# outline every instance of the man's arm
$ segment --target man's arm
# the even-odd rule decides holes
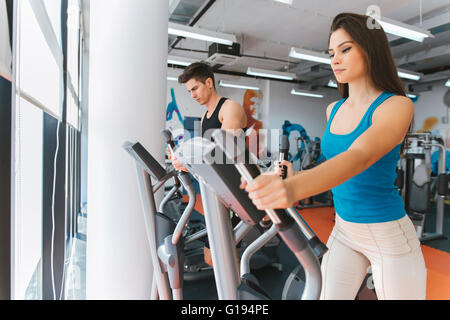
[[[221,130],[232,130],[234,133],[234,130],[241,129],[245,128],[247,123],[247,118],[243,108],[240,104],[236,102],[231,100],[227,100],[223,105],[220,111],[219,115],[219,119],[222,123]]]

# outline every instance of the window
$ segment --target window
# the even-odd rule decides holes
[[[30,97],[39,104],[39,107],[58,118],[61,118],[62,112],[62,99],[63,95],[62,80],[62,58],[62,52],[58,43],[54,42],[49,44],[50,39],[56,40],[56,34],[51,26],[45,13],[45,7],[40,7],[36,4],[32,7],[29,0],[19,1],[19,36],[17,49],[19,54],[18,61],[18,76],[16,85],[22,94]],[[45,26],[50,27],[42,31],[40,26]],[[42,9],[37,12],[35,10],[36,6]],[[40,3],[38,0],[31,3]],[[37,18],[44,20],[39,22]],[[44,14],[40,11],[44,9]],[[50,34],[44,34],[46,32]]]
[[[79,211],[79,173],[80,151],[78,145],[80,137],[80,100],[79,96],[80,80],[80,13],[79,0],[56,1],[52,0],[23,0],[14,2],[16,9],[15,23],[17,28],[13,58],[16,68],[13,77],[13,86],[16,90],[13,112],[14,126],[14,164],[13,177],[14,189],[13,220],[13,299],[63,299],[64,283],[67,276],[66,263],[71,253],[70,238],[74,236],[73,225]]]

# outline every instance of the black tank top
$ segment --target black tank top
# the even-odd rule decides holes
[[[205,137],[205,132],[210,129],[221,129],[222,124],[219,119],[219,113],[221,108],[223,104],[228,98],[221,97],[218,104],[210,118],[207,117],[207,111],[205,114],[202,121],[202,137]],[[232,223],[233,228],[241,221],[239,217],[234,213],[232,219],[231,217]],[[203,239],[205,240],[205,247],[210,248],[209,242],[206,235]],[[226,158],[224,154],[223,159],[221,163],[225,165],[233,165],[231,164],[225,164]],[[217,148],[216,148],[212,153],[213,157]],[[241,181],[236,181],[237,186]],[[205,138],[210,138],[209,136]],[[240,242],[239,245],[240,247]]]
[[[221,97],[213,113],[209,119],[207,116],[207,111],[205,114],[203,118],[202,125],[202,137],[208,139],[212,139],[212,134],[215,130],[213,129],[221,129],[222,125],[222,124],[219,119],[219,113],[224,103],[229,98]],[[225,164],[226,162],[226,158],[224,154],[221,164]],[[217,148],[212,151],[212,155],[215,156],[215,152],[219,150]],[[247,128],[243,128],[244,134]],[[210,130],[209,132],[207,131]]]
[[[219,119],[219,113],[223,104],[229,98],[221,97],[213,113],[209,119],[207,116],[207,111],[205,114],[203,118],[202,125],[202,136],[204,136],[205,132],[210,129],[221,129],[222,125],[222,124]],[[241,129],[244,131],[245,134],[247,128],[246,127]]]
[[[222,125],[222,124],[219,119],[219,113],[221,108],[223,104],[228,98],[221,97],[221,98],[214,111],[210,118],[207,117],[207,111],[205,114],[203,118],[202,125],[202,136],[204,136],[205,132],[209,129],[220,129]]]

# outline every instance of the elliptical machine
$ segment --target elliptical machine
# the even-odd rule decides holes
[[[200,183],[203,204],[206,210],[205,215],[208,234],[214,266],[214,272],[219,299],[233,300],[238,299],[266,299],[270,298],[259,285],[257,280],[249,271],[249,257],[278,233],[282,239],[304,267],[306,276],[306,284],[301,295],[301,299],[319,299],[321,287],[321,274],[318,259],[327,249],[293,207],[285,210],[267,210],[263,212],[257,209],[253,204],[245,191],[239,188],[241,176],[250,181],[261,173],[256,157],[249,152],[243,140],[218,129],[213,135],[214,142],[198,137],[192,139],[179,146],[175,152],[177,158],[181,160],[184,164]],[[267,213],[273,223],[272,227],[250,245],[245,251],[242,257],[239,271],[230,222],[226,217],[227,208],[231,208],[236,212],[246,225],[251,226],[258,224]],[[226,154],[227,158],[235,166],[224,166],[216,163],[213,153],[217,147],[221,158],[222,154]],[[237,158],[250,159],[249,163],[242,163],[233,155],[237,151]]]
[[[446,171],[446,150],[444,142],[439,138],[434,136],[429,132],[413,133],[407,134],[405,147],[407,151],[405,157],[399,161],[397,172],[398,175],[396,183],[400,193],[404,197],[405,208],[408,214],[415,226],[420,241],[425,241],[444,238],[444,234],[443,230],[444,222],[445,199],[449,193],[449,177]],[[425,232],[426,217],[429,211],[432,194],[431,189],[434,184],[436,191],[436,223],[434,232]],[[433,147],[437,147],[439,152],[438,169],[437,174],[434,178],[432,175],[431,151]]]
[[[259,269],[269,265],[281,272],[282,270],[282,266],[279,262],[278,249],[281,241],[279,237],[275,237],[265,244],[264,247],[257,251],[252,257],[250,264],[251,269]],[[238,249],[239,255],[242,255],[246,248],[266,230],[270,227],[270,224],[261,223],[246,231],[246,233],[242,238],[238,245]],[[193,267],[197,268],[198,264],[204,261],[203,250],[197,246],[192,248],[191,250],[196,250],[196,256],[191,252],[190,258],[185,265],[185,270],[196,271]],[[164,140],[173,155],[176,146],[171,133],[168,129],[161,132]],[[196,237],[196,238],[203,242],[206,237],[205,225],[202,223],[202,238]],[[198,279],[198,276],[193,277],[191,276],[187,277],[185,273],[185,280],[192,279]],[[184,227],[188,228],[191,226],[187,225]],[[199,259],[200,254],[201,256],[201,262]],[[159,209],[161,211],[162,204]],[[193,275],[193,273],[189,273],[189,275]]]
[[[206,229],[197,230],[188,226],[189,218],[195,205],[196,196],[192,181],[186,172],[166,171],[140,143],[126,142],[122,147],[135,159],[139,186],[140,196],[144,213],[144,218],[154,271],[151,299],[182,299],[183,280],[195,280],[213,275],[213,270],[204,262],[203,253],[203,244],[200,240],[207,234]],[[280,243],[280,238],[275,238],[255,255],[256,259],[252,259],[251,267],[257,269],[267,265],[271,265],[281,271],[282,266],[278,262],[277,249]],[[260,226],[250,226],[241,221],[234,230],[234,235],[236,243],[242,242],[241,251],[245,250],[265,229]],[[174,217],[165,213],[164,208],[182,185],[188,193],[189,201],[181,216]],[[154,195],[166,182],[173,178],[174,182],[173,186],[163,199],[157,212]],[[165,130],[161,133],[172,152],[175,146],[170,131]],[[191,245],[196,241],[200,241],[201,245]],[[156,181],[153,185],[152,180]]]
[[[122,147],[136,160],[136,166],[142,205],[144,212],[144,219],[146,230],[153,266],[153,279],[151,295],[151,299],[168,299],[172,297],[175,299],[181,299],[182,295],[184,268],[184,245],[202,236],[201,231],[185,239],[182,235],[184,225],[186,224],[195,204],[195,192],[190,179],[186,173],[178,173],[174,171],[167,172],[145,149],[139,142],[135,143],[127,142]],[[156,205],[154,194],[164,185],[166,181],[177,176],[189,195],[189,202],[177,224],[171,219],[156,210]],[[176,181],[173,189],[168,193],[162,202],[167,201],[178,188]],[[152,178],[157,182],[152,186]]]

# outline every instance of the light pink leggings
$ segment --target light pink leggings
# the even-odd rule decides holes
[[[411,220],[406,216],[398,220],[388,222],[367,224],[346,222],[336,214],[336,223],[327,243],[329,250],[324,256],[321,266],[323,279],[321,299],[339,300],[344,299],[355,299],[368,270],[372,268],[373,282],[378,299],[392,299],[423,300],[426,296],[426,285],[427,271],[417,234]]]

